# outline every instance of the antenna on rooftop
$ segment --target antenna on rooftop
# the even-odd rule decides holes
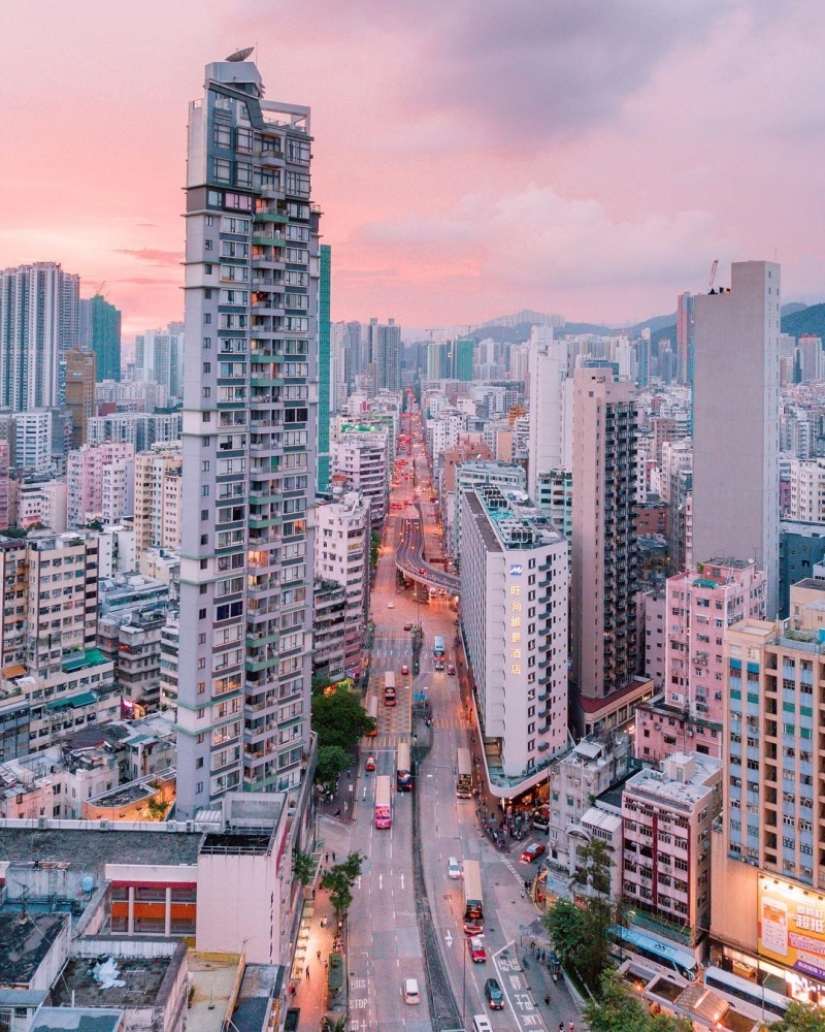
[[[245,61],[252,53],[255,47],[245,47],[234,52],[224,59],[227,62],[231,62],[236,63]]]

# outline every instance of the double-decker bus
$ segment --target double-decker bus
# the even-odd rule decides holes
[[[459,798],[472,798],[472,763],[469,749],[465,748],[458,748],[457,753],[456,778],[456,796]]]
[[[618,925],[613,925],[608,932],[609,937],[618,947],[622,955],[627,954],[635,955],[659,970],[673,971],[687,982],[695,981],[699,972],[699,967],[693,953],[662,941],[650,935]]]
[[[443,658],[445,654],[444,636],[434,636],[433,653],[435,658]]]
[[[465,910],[464,915],[464,923],[479,926],[483,921],[483,901],[479,861],[465,859],[463,865],[463,889]]]
[[[387,829],[392,827],[392,787],[390,775],[381,775],[376,778],[375,789],[374,826],[378,829]]]
[[[409,792],[413,790],[413,774],[411,762],[411,756],[410,745],[407,743],[400,743],[397,748],[396,785],[398,792]]]
[[[396,706],[397,702],[395,679],[395,675],[394,671],[386,671],[384,677],[384,702],[385,706]]]

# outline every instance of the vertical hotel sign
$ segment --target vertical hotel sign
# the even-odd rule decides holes
[[[758,877],[758,951],[760,955],[820,980],[825,980],[825,898],[812,890],[763,874]]]

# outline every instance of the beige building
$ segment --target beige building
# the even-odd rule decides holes
[[[621,720],[619,710],[628,719],[638,698],[653,692],[649,682],[636,682],[636,585],[637,563],[634,527],[634,497],[636,418],[634,383],[615,381],[609,368],[577,368],[574,378],[571,617],[573,702],[572,717],[580,733],[599,730]]]
[[[713,835],[712,933],[719,950],[730,962],[772,975],[789,993],[825,1002],[825,891],[825,795],[822,788],[825,769],[822,728],[825,723],[825,646],[821,639],[825,587],[809,580],[791,588],[791,619],[781,622],[745,620],[728,629],[725,648],[725,795],[723,815]]]
[[[137,454],[135,460],[134,522],[136,537],[136,548],[139,554],[152,546],[176,551],[180,549],[181,524],[182,454],[179,442],[155,444],[150,451]]]

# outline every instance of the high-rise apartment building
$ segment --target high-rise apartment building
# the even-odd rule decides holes
[[[14,464],[17,469],[37,473],[47,471],[52,466],[52,412],[46,409],[19,412],[14,416],[15,435]]]
[[[766,577],[751,560],[709,559],[690,571],[669,578],[666,583],[666,604],[662,607],[664,646],[664,693],[638,707],[636,721],[636,757],[645,762],[658,761],[677,750],[694,751],[721,759],[724,745],[724,640],[727,627],[746,619],[763,619],[765,611]]]
[[[529,411],[529,489],[532,499],[538,503],[541,494],[540,485],[543,473],[571,471],[572,465],[573,382],[568,376],[567,342],[554,340],[552,326],[533,326],[529,346],[529,380],[530,388]]]
[[[64,272],[58,263],[43,262],[0,271],[0,405],[18,413],[57,406],[60,402],[60,367],[66,351],[77,346],[77,303],[78,277]]]
[[[325,493],[329,488],[330,465],[329,442],[330,438],[329,423],[332,404],[331,359],[331,324],[330,313],[331,291],[331,246],[321,244],[320,249],[320,264],[318,326],[319,355],[318,360],[318,410],[317,489],[319,493]]]
[[[103,518],[105,522],[117,522],[126,515],[130,515],[133,507],[134,451],[130,444],[109,443],[93,446],[87,445],[80,449],[70,452],[67,459],[67,486],[68,490],[67,519],[69,528],[82,528],[90,519]]]
[[[475,339],[471,337],[457,339],[453,344],[454,354],[453,362],[455,378],[463,382],[473,381],[474,369]]]
[[[566,540],[522,492],[504,490],[493,484],[481,484],[463,494],[461,576],[462,616],[468,659],[472,671],[490,789],[495,796],[509,799],[545,778],[548,761],[567,746],[567,601],[568,575]]]
[[[630,718],[634,701],[648,690],[636,681],[636,606],[637,554],[634,528],[636,423],[635,390],[633,383],[615,381],[611,370],[602,368],[578,368],[574,377],[571,634],[572,650],[572,676],[575,687],[574,720],[585,734]]]
[[[767,616],[772,619],[779,610],[779,404],[780,266],[771,262],[751,261],[732,264],[730,291],[694,297],[695,340],[693,470],[693,552],[695,556],[725,556],[753,560],[767,575]]]
[[[87,353],[75,350],[68,350],[65,356],[65,404],[71,415],[71,447],[77,449],[87,443],[87,422],[95,413],[95,355],[91,352]]]
[[[382,525],[386,518],[391,464],[389,458],[389,432],[385,427],[362,427],[344,426],[331,442],[331,473],[334,481],[360,491],[369,503],[372,526]]]
[[[135,458],[134,525],[138,553],[154,547],[179,551],[181,540],[182,480],[182,454],[180,442],[156,444],[150,451],[137,454]]]
[[[395,319],[389,318],[387,324],[379,324],[376,318],[369,320],[368,337],[369,364],[374,368],[374,380],[373,387],[377,389],[386,388],[396,390],[401,387],[401,328],[395,324]]]
[[[110,380],[121,381],[121,311],[98,294],[91,298],[80,300],[81,322],[83,329],[83,341],[85,349],[94,351],[96,360],[96,375],[98,381]]]
[[[679,383],[692,385],[694,372],[694,298],[688,291],[677,296],[676,349],[677,347],[677,378]]]
[[[173,332],[170,326],[165,330],[148,330],[143,334],[137,336],[135,343],[135,379],[144,382],[154,382],[163,386],[169,396],[178,398],[182,396],[183,380],[183,356],[184,344],[182,332]]]
[[[790,465],[790,502],[786,517],[791,520],[825,524],[825,459],[820,458],[808,460],[792,459]]]
[[[370,502],[361,492],[351,491],[336,497],[334,501],[318,506],[316,513],[315,573],[323,582],[334,582],[345,589],[345,604],[343,630],[345,670],[360,672],[369,610],[369,563],[371,539]]]
[[[233,790],[281,790],[298,784],[308,751],[312,637],[313,545],[310,515],[315,489],[318,277],[319,271],[318,210],[310,204],[310,109],[263,100],[262,76],[253,62],[225,61],[207,65],[204,97],[190,105],[186,221],[186,315],[184,376],[183,495],[178,723],[178,810],[187,817]]]

